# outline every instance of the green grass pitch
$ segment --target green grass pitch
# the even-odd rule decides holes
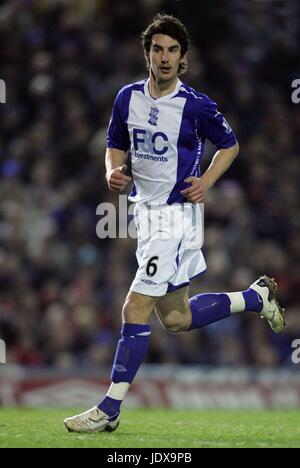
[[[160,409],[124,410],[119,428],[114,433],[82,434],[68,433],[63,426],[63,419],[81,410],[67,409],[54,409],[0,408],[0,447],[37,447],[128,448],[151,448],[234,447],[238,448],[249,447],[267,448],[272,447],[300,447],[300,411],[285,410],[275,411],[229,411],[216,410],[212,411]]]

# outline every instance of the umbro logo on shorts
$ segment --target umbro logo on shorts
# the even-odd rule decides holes
[[[154,281],[146,279],[142,279],[141,281],[146,284],[149,285],[156,285],[158,284],[154,282]]]

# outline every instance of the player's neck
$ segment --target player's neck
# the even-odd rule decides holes
[[[165,96],[172,93],[176,88],[178,80],[177,76],[172,80],[167,82],[163,82],[163,83],[159,82],[151,75],[150,74],[150,79],[148,85],[150,95],[155,99]]]

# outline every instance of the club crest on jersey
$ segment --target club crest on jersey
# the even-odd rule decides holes
[[[151,107],[150,113],[149,114],[149,118],[148,122],[152,125],[156,126],[157,124],[158,117],[159,111],[156,107]]]

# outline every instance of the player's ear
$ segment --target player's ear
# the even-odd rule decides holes
[[[147,70],[150,70],[150,63],[149,54],[148,56],[145,52],[145,56],[146,66]]]
[[[148,51],[144,50],[144,55],[146,63],[147,69],[151,68],[150,67],[150,51]]]
[[[187,71],[188,67],[188,52],[181,57],[179,64],[180,62],[179,72],[179,76],[183,75]]]

